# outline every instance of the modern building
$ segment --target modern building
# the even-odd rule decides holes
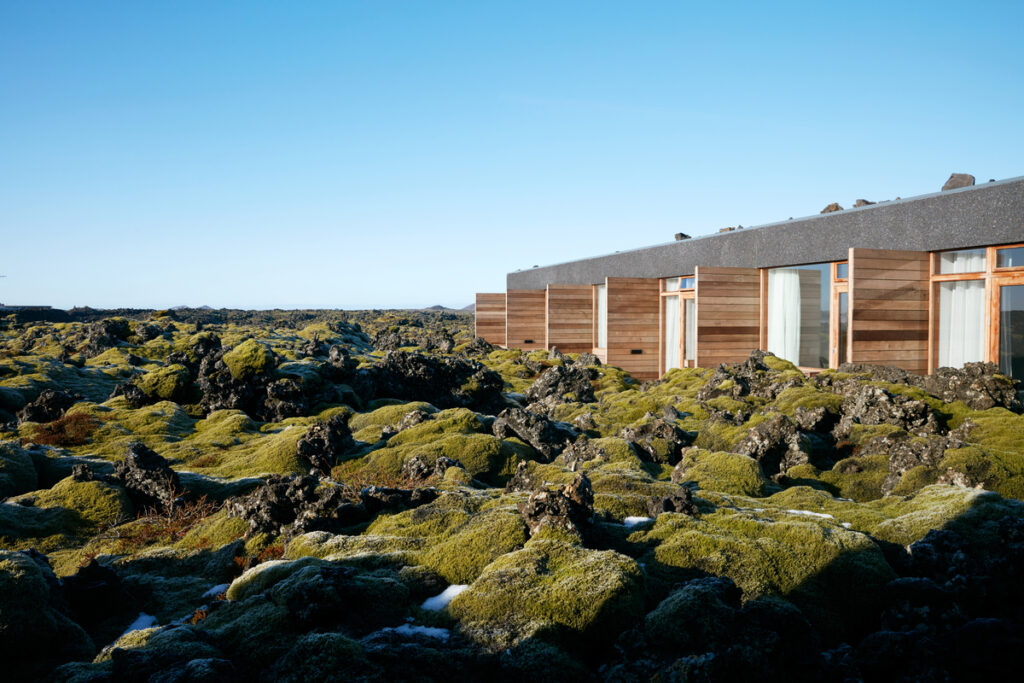
[[[768,350],[810,372],[850,361],[897,366],[922,375],[942,366],[959,367],[970,361],[993,361],[1007,374],[1024,380],[1024,176],[749,228],[729,229],[713,235],[509,273],[505,293],[476,294],[476,332],[493,344],[524,349],[558,348],[566,352],[588,351],[647,380],[675,367],[710,367],[744,360],[754,348]]]

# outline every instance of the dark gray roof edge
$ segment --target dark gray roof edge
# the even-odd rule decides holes
[[[864,211],[896,205],[900,205],[941,196],[947,196],[951,194],[981,190],[993,187],[1016,183],[1024,183],[1024,175],[1010,178],[983,183],[970,186],[891,200],[884,200],[864,206],[845,209],[841,212]],[[544,264],[535,268],[547,268],[574,263],[578,261],[598,259],[625,253],[655,249],[680,243],[674,240],[635,248],[591,256],[587,256],[580,259]],[[824,214],[814,214],[761,224],[742,228],[743,231],[753,230],[781,225],[788,225],[799,222],[827,219],[839,212]],[[689,238],[686,242],[724,237],[736,231],[722,233],[718,232]],[[531,269],[519,269],[512,272],[526,272]]]
[[[886,201],[836,212],[789,219],[724,233],[715,233],[681,241],[675,241],[507,273],[506,281],[509,289],[541,289],[548,283],[580,284],[599,281],[607,276],[665,277],[691,272],[695,265],[734,265],[742,267],[765,267],[843,259],[847,247],[935,250],[1024,241],[1024,175],[957,189]],[[781,228],[787,230],[784,239],[778,239]],[[829,225],[829,231],[822,230],[822,224]]]

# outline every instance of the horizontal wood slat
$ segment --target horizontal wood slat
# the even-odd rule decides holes
[[[578,353],[592,351],[594,330],[594,313],[593,290],[592,285],[578,285],[548,284],[546,294],[546,346],[549,350],[554,347],[565,353]]]
[[[749,356],[750,352],[758,348],[760,335],[760,273],[758,269],[711,267],[697,266],[696,271],[696,285],[695,304],[697,319],[696,359],[698,367],[714,367],[720,364],[741,362]]]
[[[506,346],[506,293],[501,293],[477,293],[475,303],[475,336],[481,337],[493,345]]]
[[[848,338],[848,357],[853,362],[891,365],[916,373],[926,373],[928,350],[929,261],[928,252],[915,252],[852,248],[849,254],[849,284],[850,328]]]
[[[660,283],[658,279],[638,278],[618,278],[610,277],[606,279],[608,300],[607,363],[622,368],[640,379],[652,379],[658,377],[659,347]],[[633,354],[632,350],[639,350],[640,354]]]
[[[506,324],[507,346],[511,348],[520,348],[526,350],[545,349],[546,290],[508,290],[506,298]]]

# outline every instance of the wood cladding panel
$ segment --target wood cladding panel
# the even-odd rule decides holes
[[[592,285],[572,285],[548,284],[546,295],[546,346],[549,350],[554,347],[565,353],[592,352],[594,316],[593,289]]]
[[[532,350],[545,348],[546,298],[546,290],[508,290],[506,297],[506,338],[508,347]]]
[[[477,293],[475,304],[475,336],[481,337],[493,345],[506,346],[506,293]]]
[[[852,362],[891,365],[918,374],[928,374],[928,350],[929,258],[927,252],[851,248],[849,252],[849,299],[850,321],[848,341],[848,357]]]
[[[606,279],[608,300],[607,363],[624,369],[639,379],[653,379],[658,377],[659,368],[660,310],[660,283],[658,279],[638,278],[610,278]]]
[[[714,367],[720,364],[741,362],[760,346],[760,271],[756,269],[697,266],[696,271],[696,354],[698,367]]]

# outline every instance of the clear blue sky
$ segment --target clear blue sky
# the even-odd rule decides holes
[[[0,274],[0,302],[73,306],[386,307],[465,306],[477,291],[503,291],[507,271],[668,241],[675,232],[703,235],[727,225],[751,225],[816,213],[827,204],[936,192],[951,171],[971,172],[981,181],[1024,175],[1024,2],[699,3],[675,2],[54,2],[1,0],[0,5]]]

